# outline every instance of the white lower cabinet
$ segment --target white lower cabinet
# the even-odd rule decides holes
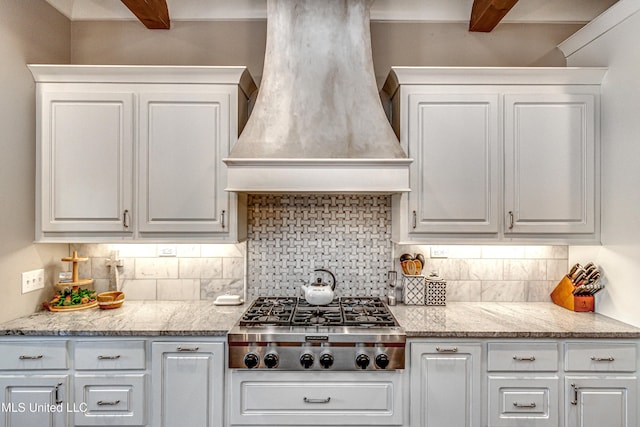
[[[566,427],[637,427],[638,395],[638,378],[634,376],[566,376],[565,381],[565,396]]]
[[[223,423],[224,359],[224,342],[207,342],[177,341],[175,342],[155,342],[151,343],[152,359],[152,399],[153,413],[151,425],[155,427],[222,427]]]
[[[12,375],[0,375],[0,391],[1,395],[0,408],[0,427],[27,427],[34,426],[63,427],[68,425],[68,413],[73,410],[73,402],[69,402],[69,374],[36,374],[24,373]]]
[[[93,339],[91,340],[81,340],[74,342],[74,367],[77,372],[74,376],[74,400],[77,410],[73,412],[75,426],[100,426],[109,425],[145,427],[148,420],[146,399],[147,395],[146,350],[145,340],[115,339]]]
[[[402,402],[403,398],[403,371],[373,372],[291,372],[235,370],[228,373],[228,405],[230,425],[295,426],[376,426],[403,426]]]
[[[558,426],[559,415],[558,406],[559,402],[558,395],[559,378],[555,376],[499,376],[489,375],[488,380],[489,420],[488,426],[493,427],[509,427],[513,426],[524,427],[545,427]]]
[[[68,341],[64,339],[12,339],[10,340],[0,340],[0,427],[23,427],[38,426],[63,427],[68,425],[68,408],[73,408],[73,402],[70,398],[70,379],[67,347]]]
[[[411,392],[410,409],[411,427],[440,427],[445,426],[468,427],[476,427],[481,425],[481,384],[482,380],[481,363],[482,345],[478,343],[424,342],[411,342],[410,388]]]
[[[585,341],[581,342],[572,342],[565,344],[565,370],[569,373],[565,378],[565,427],[594,427],[598,426],[617,427],[633,427],[638,425],[638,380],[637,376],[638,350],[637,343],[633,341]]]
[[[74,385],[76,408],[74,415],[75,426],[99,426],[108,425],[131,426],[146,426],[146,374],[139,374],[103,374],[99,375],[91,374],[87,375],[83,374],[74,376]]]

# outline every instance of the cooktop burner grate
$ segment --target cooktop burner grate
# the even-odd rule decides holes
[[[316,326],[397,326],[395,319],[387,307],[379,298],[371,297],[344,297],[333,300],[330,304],[319,306],[308,304],[305,299],[282,297],[258,297],[246,311],[239,322],[241,326],[285,326],[289,325]]]

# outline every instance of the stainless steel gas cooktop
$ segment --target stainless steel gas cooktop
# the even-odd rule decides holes
[[[404,369],[404,363],[406,335],[385,303],[380,298],[366,297],[344,297],[333,300],[330,304],[318,306],[308,304],[304,299],[285,297],[258,297],[250,306],[228,334],[229,354],[229,367],[236,369],[324,370],[375,370]]]

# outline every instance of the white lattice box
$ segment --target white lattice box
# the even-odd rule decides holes
[[[419,275],[414,276],[404,275],[402,280],[403,286],[403,302],[407,305],[425,305],[426,297],[425,276]]]

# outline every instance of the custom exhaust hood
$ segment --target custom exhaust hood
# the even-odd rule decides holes
[[[252,113],[238,141],[224,161],[227,165],[227,190],[238,192],[396,193],[409,190],[409,160],[401,147],[382,108],[374,74],[371,49],[369,9],[373,0],[267,0],[267,43],[261,87]]]

